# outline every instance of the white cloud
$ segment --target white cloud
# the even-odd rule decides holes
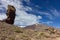
[[[2,20],[6,18],[8,17],[4,14],[1,14],[0,12],[0,20]]]
[[[27,14],[27,13],[23,11],[18,11],[21,12],[17,14],[18,16],[17,15],[15,24],[19,24],[25,26],[23,25],[27,26],[25,25],[31,25],[39,22],[38,21],[39,19],[43,19],[42,18],[41,16],[36,16],[31,14]]]
[[[32,14],[29,14],[26,12],[27,10],[32,10],[33,9],[27,6],[25,7],[22,4],[21,0],[0,0],[0,3],[2,3],[2,5],[0,6],[5,7],[7,9],[7,5],[12,5],[15,6],[16,9],[16,14],[18,15],[16,16],[15,23],[14,24],[19,26],[21,25],[21,26],[27,26],[27,25],[31,25],[36,23],[39,23],[39,21],[38,20],[43,18],[41,16],[36,16]],[[4,17],[6,17],[5,15]],[[27,0],[24,1],[27,1]],[[28,0],[29,1],[29,0]],[[25,9],[25,10],[24,10]],[[2,17],[1,18],[2,18]]]

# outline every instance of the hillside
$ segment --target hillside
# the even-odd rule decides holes
[[[45,25],[37,24],[36,26],[36,24],[28,26],[24,28],[22,28],[12,25],[2,22],[0,22],[0,40],[60,40],[60,30],[57,29],[52,27],[49,27]]]

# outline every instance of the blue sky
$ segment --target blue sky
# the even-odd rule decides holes
[[[14,25],[21,26],[25,26],[32,25],[38,23],[45,24],[50,26],[54,26],[55,27],[60,28],[60,0],[0,0],[0,17],[1,15],[0,20],[2,20],[6,18],[5,12],[6,14],[7,5],[11,5],[15,6],[16,10],[16,15],[18,16],[16,16]]]

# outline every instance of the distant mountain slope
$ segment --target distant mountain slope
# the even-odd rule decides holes
[[[23,28],[22,28],[12,25],[2,22],[0,22],[0,40],[60,40],[60,30],[58,30],[52,27],[48,27],[45,25],[40,24],[36,24]],[[32,27],[32,28],[31,29],[31,27]],[[33,30],[32,31],[32,29],[33,29]],[[37,29],[38,29],[38,30],[37,31]],[[41,29],[41,30],[40,31],[40,29]]]
[[[25,27],[25,29],[31,29],[37,31],[42,31],[43,29],[47,29],[51,26],[49,26],[42,24],[33,24],[35,25],[30,25]],[[51,28],[53,28],[52,26]]]

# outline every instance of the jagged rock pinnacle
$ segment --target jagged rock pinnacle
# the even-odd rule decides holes
[[[6,13],[7,17],[6,19],[2,20],[2,22],[5,22],[9,24],[14,24],[14,22],[16,14],[15,15],[16,10],[14,6],[10,5],[8,5],[8,8]]]

